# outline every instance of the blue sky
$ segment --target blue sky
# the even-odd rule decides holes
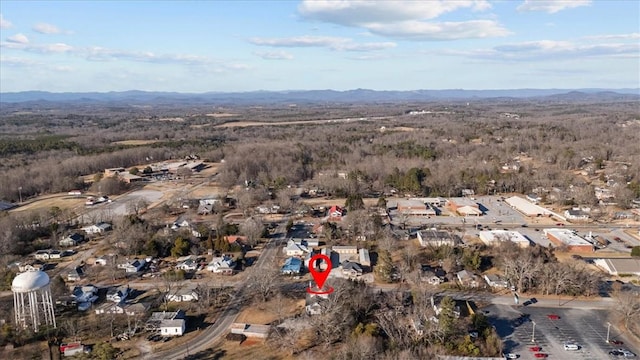
[[[0,0],[0,92],[43,90],[56,92],[141,90],[186,92],[365,88],[378,90],[560,88],[640,88],[640,2],[633,0],[531,0],[321,1],[65,1],[22,1]]]

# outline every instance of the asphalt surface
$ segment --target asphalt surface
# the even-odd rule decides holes
[[[534,346],[542,347],[540,352],[548,355],[549,359],[559,359],[600,360],[617,358],[608,354],[611,350],[622,348],[638,353],[637,349],[633,348],[628,341],[627,337],[612,324],[609,329],[609,339],[623,341],[624,345],[616,345],[606,342],[607,338],[608,323],[607,319],[608,311],[603,309],[590,309],[579,307],[564,308],[556,306],[548,307],[543,304],[537,303],[533,306],[493,305],[483,308],[492,323],[503,340],[505,348],[505,353],[515,353],[519,355],[519,359],[536,359],[535,352],[529,349]],[[564,350],[564,343],[578,344],[579,349],[575,351]],[[557,315],[558,319],[552,319],[548,315]],[[527,317],[520,317],[523,313]]]

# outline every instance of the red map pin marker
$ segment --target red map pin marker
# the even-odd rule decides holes
[[[330,288],[325,291],[321,291],[332,268],[332,264],[330,259],[328,256],[321,254],[317,254],[312,257],[309,262],[309,270],[317,285],[319,291],[313,291],[310,287],[306,290],[310,293],[317,294],[328,294],[333,292],[333,288]],[[327,270],[320,272],[316,270],[316,265],[319,260],[323,260],[327,265]]]

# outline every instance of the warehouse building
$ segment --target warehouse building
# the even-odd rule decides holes
[[[499,245],[503,242],[510,241],[516,244],[521,247],[525,248],[530,246],[530,242],[525,236],[520,233],[516,231],[494,230],[489,231],[480,231],[479,236],[480,240],[485,244],[490,246],[494,246]]]
[[[555,246],[560,247],[566,247],[568,251],[579,252],[593,252],[594,248],[593,244],[583,238],[579,236],[572,230],[552,228],[553,229],[544,229],[543,232],[547,237]]]
[[[631,275],[640,276],[640,259],[632,258],[611,258],[609,259],[595,259],[594,262],[597,266],[601,268],[607,272],[611,275],[617,276],[624,275]]]

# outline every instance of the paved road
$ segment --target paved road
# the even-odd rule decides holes
[[[143,359],[181,359],[200,352],[204,352],[208,350],[226,334],[230,326],[234,323],[242,308],[249,298],[246,281],[235,285],[236,291],[235,295],[215,323],[203,330],[194,339],[187,343],[166,351],[148,354]],[[280,247],[282,241],[286,235],[285,229],[288,218],[284,218],[278,229],[279,236],[270,240],[266,245],[261,255],[256,263],[253,267],[252,271],[258,271],[271,263],[273,258]]]

